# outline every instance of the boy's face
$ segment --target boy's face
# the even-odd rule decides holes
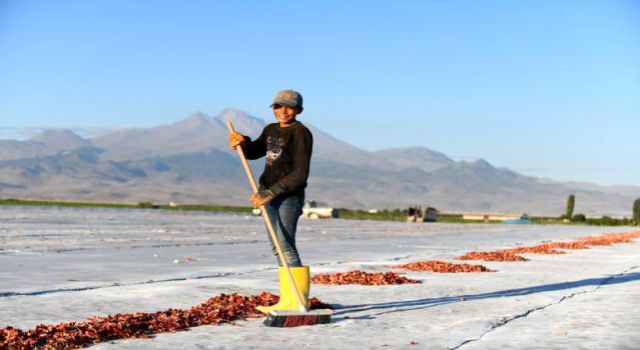
[[[272,107],[273,112],[276,119],[281,127],[286,127],[292,125],[296,122],[296,117],[300,112],[298,108],[293,108],[278,104],[274,104]]]

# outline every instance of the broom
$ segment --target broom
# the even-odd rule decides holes
[[[297,300],[299,306],[299,310],[272,310],[267,316],[263,323],[267,326],[272,327],[294,327],[298,326],[330,323],[332,311],[328,309],[309,310],[307,305],[303,301],[292,275],[287,262],[284,256],[279,242],[270,219],[264,207],[260,206],[261,213],[275,247],[282,266],[286,272],[286,276]],[[236,149],[243,165],[252,188],[253,193],[257,193],[258,189],[254,177],[241,147],[239,145]],[[231,121],[227,121],[227,126],[231,134],[235,132]]]

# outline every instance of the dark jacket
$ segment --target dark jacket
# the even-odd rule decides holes
[[[304,188],[306,187],[309,174],[313,142],[313,138],[309,129],[300,122],[296,122],[295,124],[285,128],[280,127],[278,123],[273,123],[266,126],[259,137],[253,142],[247,137],[243,147],[247,159],[256,159],[266,156],[264,171],[259,180],[261,190],[268,189],[273,192],[275,196],[304,194]]]

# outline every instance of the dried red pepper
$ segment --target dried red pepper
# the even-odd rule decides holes
[[[491,252],[470,252],[456,258],[460,260],[472,260],[495,261],[509,262],[520,261],[527,261],[529,260],[516,254],[503,251],[495,251]]]
[[[369,273],[358,270],[354,270],[342,273],[326,274],[320,274],[312,277],[312,282],[317,284],[334,285],[344,285],[348,284],[367,285],[393,285],[411,283],[421,283],[421,281],[410,279],[393,272],[389,272]]]
[[[389,266],[392,268],[406,269],[416,271],[426,271],[440,273],[460,273],[483,272],[496,272],[482,265],[461,264],[457,264],[434,260],[430,260],[426,261],[417,262],[394,266]]]
[[[527,247],[522,247],[486,252],[470,252],[456,258],[460,260],[508,261],[527,261],[527,259],[517,255],[525,253],[536,254],[562,254],[566,253],[555,249],[588,249],[588,246],[603,246],[622,243],[628,243],[635,238],[640,238],[640,231],[633,232],[611,233],[603,234],[599,236],[592,236],[582,237],[572,242],[560,242],[548,243]]]
[[[264,292],[258,295],[246,296],[235,294],[227,295],[223,294],[209,299],[205,303],[186,309],[171,309],[150,313],[134,313],[110,315],[105,317],[92,317],[85,321],[79,322],[70,322],[53,325],[38,325],[33,329],[25,331],[11,327],[0,328],[0,349],[15,350],[48,349],[75,349],[106,341],[130,338],[148,338],[158,333],[184,331],[191,327],[206,325],[214,325],[252,318],[260,317],[264,315],[254,308],[259,305],[272,305],[278,302],[279,297],[268,292]],[[324,308],[332,308],[321,302],[316,297],[309,300],[311,309]]]

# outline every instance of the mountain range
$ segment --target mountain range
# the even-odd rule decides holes
[[[47,130],[26,141],[0,140],[0,197],[69,200],[200,203],[238,205],[247,205],[250,188],[236,154],[228,148],[226,122],[231,120],[238,131],[253,138],[257,137],[267,122],[236,109],[228,109],[216,116],[195,113],[172,124],[146,128],[132,128],[110,132],[98,137],[86,139],[64,129]],[[527,176],[506,168],[497,168],[482,159],[471,162],[454,160],[442,153],[423,147],[385,149],[371,152],[355,147],[307,124],[314,136],[314,149],[307,198],[325,202],[334,207],[369,209],[407,208],[414,205],[431,206],[447,212],[494,212],[527,213],[535,215],[558,215],[564,212],[567,195],[576,195],[576,211],[591,215],[630,216],[633,201],[640,196],[640,188],[632,186],[605,187],[586,183],[566,183]],[[251,162],[255,175],[259,175],[264,163],[259,160]]]

